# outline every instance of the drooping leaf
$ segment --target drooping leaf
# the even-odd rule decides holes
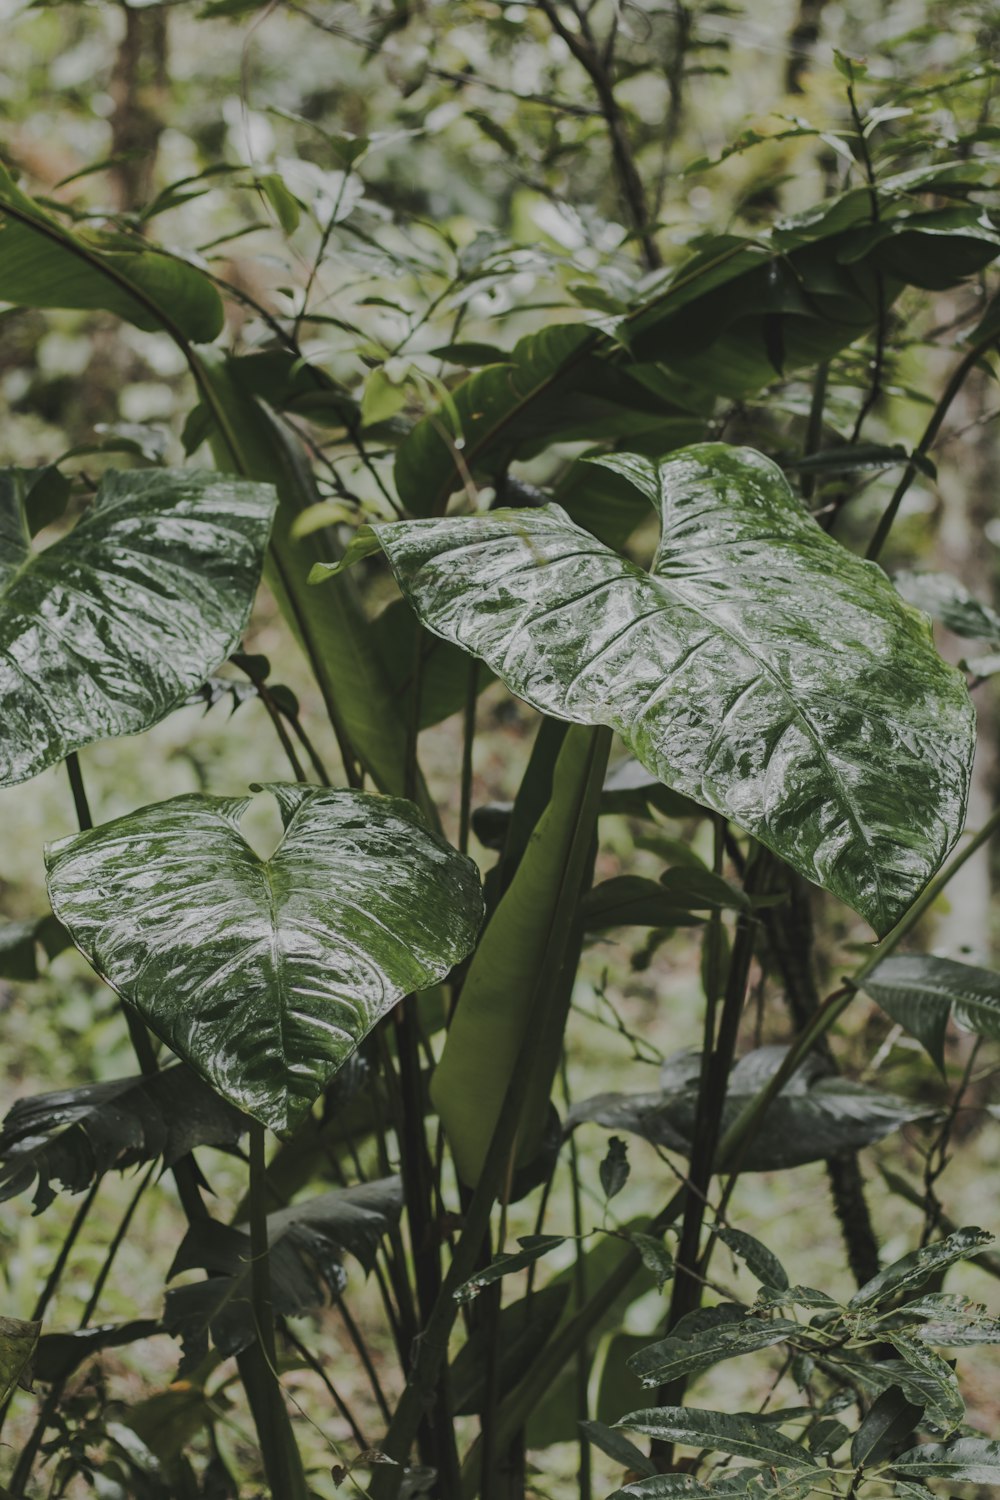
[[[4,728],[0,751],[0,787],[19,783],[93,740],[145,730],[186,699],[240,641],[256,592],[275,503],[270,487],[188,471],[153,470],[105,474],[92,508],[70,533],[40,552],[32,551],[23,507],[15,490],[0,486],[0,707]]]
[[[876,1398],[853,1437],[850,1453],[851,1464],[856,1468],[865,1465],[873,1465],[890,1456],[894,1450],[912,1434],[922,1415],[923,1408],[908,1401],[899,1387],[891,1387]]]
[[[343,1291],[347,1278],[341,1259],[348,1252],[369,1272],[382,1237],[397,1223],[403,1205],[399,1178],[391,1177],[320,1195],[269,1215],[267,1222],[272,1293],[276,1314],[293,1317],[313,1310]],[[164,1326],[184,1341],[187,1365],[203,1356],[209,1331],[215,1347],[225,1356],[239,1353],[254,1341],[256,1330],[252,1300],[252,1259],[249,1232],[209,1219],[193,1224],[181,1244],[170,1271],[170,1277],[195,1268],[215,1273],[207,1280],[168,1290],[164,1311]]]
[[[722,1224],[716,1231],[718,1238],[742,1261],[764,1288],[782,1290],[789,1288],[788,1275],[778,1257],[762,1242],[745,1232]]]
[[[777,467],[755,452],[708,443],[661,463],[618,453],[601,460],[630,477],[659,511],[664,534],[650,575],[607,549],[570,522],[560,507],[378,525],[359,534],[356,554],[381,544],[405,595],[427,627],[483,659],[511,689],[543,712],[578,723],[611,725],[643,763],[670,786],[740,824],[798,870],[862,912],[880,934],[893,925],[940,863],[963,827],[975,719],[962,677],[936,655],[925,619],[903,603],[881,571],[835,544],[802,509]]]
[[[767,1348],[792,1338],[801,1332],[799,1325],[787,1320],[755,1317],[748,1313],[739,1321],[719,1323],[686,1337],[675,1334],[650,1345],[629,1360],[629,1366],[645,1387],[656,1387],[680,1377],[698,1373],[730,1358]]]
[[[41,1212],[55,1197],[54,1182],[69,1192],[81,1192],[108,1170],[122,1170],[160,1156],[168,1167],[199,1145],[235,1147],[245,1127],[244,1119],[183,1064],[148,1076],[140,1075],[33,1096],[17,1101],[6,1115],[0,1135],[0,1202],[35,1186],[34,1212]]]
[[[41,1328],[40,1321],[29,1321],[0,1316],[0,1406],[4,1405],[13,1390],[20,1385],[27,1390],[31,1388],[32,1366]]]
[[[110,1323],[87,1327],[68,1332],[55,1332],[43,1334],[39,1340],[35,1360],[35,1375],[40,1381],[53,1382],[66,1379],[87,1359],[105,1349],[122,1347],[163,1332],[162,1326],[157,1320],[146,1318],[123,1323]]]
[[[852,1308],[878,1307],[902,1292],[914,1289],[922,1285],[938,1272],[961,1260],[974,1257],[978,1250],[994,1241],[991,1234],[976,1227],[964,1227],[940,1240],[913,1251],[883,1269],[852,1296],[848,1305]]]
[[[815,1461],[806,1449],[784,1436],[774,1425],[751,1413],[732,1413],[683,1407],[660,1407],[632,1413],[622,1419],[617,1425],[660,1440],[722,1452],[776,1466],[787,1466],[790,1462],[802,1469],[815,1468]]]
[[[565,1242],[565,1236],[541,1235],[519,1237],[520,1250],[495,1257],[491,1263],[457,1288],[454,1295],[458,1302],[469,1302],[485,1288],[505,1276],[524,1269]]]
[[[229,1101],[280,1133],[290,1130],[372,1027],[404,996],[440,980],[472,947],[483,909],[478,874],[472,863],[423,827],[412,804],[367,794],[278,783],[270,787],[279,805],[285,835],[271,858],[263,861],[246,842],[238,824],[251,799],[190,795],[173,798],[47,848],[48,884],[54,909],[92,965],[176,1052]]]
[[[1000,644],[1000,615],[990,607],[977,600],[959,580],[943,573],[920,573],[903,571],[894,575],[893,581],[902,596],[910,603],[944,624],[949,630],[963,637]]]
[[[20,980],[33,980],[38,976],[37,951],[40,946],[50,959],[70,945],[69,935],[58,921],[50,915],[40,918],[0,923],[0,978]]]
[[[931,955],[892,955],[876,966],[863,982],[864,991],[893,1019],[917,1038],[940,1069],[944,1071],[944,1040],[949,1018],[964,1029],[993,1040],[1000,1040],[1000,975],[990,970]]]
[[[122,238],[72,232],[19,188],[4,166],[0,167],[0,301],[31,307],[106,310],[148,331],[162,330],[193,342],[211,342],[223,328],[223,310],[219,295],[209,278],[191,264],[137,242],[124,249]]]
[[[918,1478],[933,1478],[971,1484],[1000,1485],[1000,1441],[978,1438],[963,1437],[950,1442],[922,1444],[908,1450],[892,1463],[893,1473]]]
[[[580,1426],[590,1441],[603,1452],[624,1468],[646,1476],[652,1476],[655,1470],[648,1456],[616,1430],[599,1421],[586,1420],[581,1422]]]
[[[859,1149],[929,1112],[926,1108],[839,1077],[820,1077],[816,1066],[798,1071],[768,1108],[742,1162],[741,1171],[780,1170],[823,1159],[843,1149]],[[696,1126],[698,1090],[694,1077],[655,1093],[599,1095],[576,1103],[566,1117],[568,1130],[586,1121],[637,1134],[657,1145],[687,1155]],[[722,1119],[724,1131],[780,1066],[787,1049],[766,1046],[742,1057],[731,1073]]]
[[[490,1322],[473,1331],[450,1365],[450,1381],[455,1415],[472,1415],[480,1412],[487,1397],[489,1360],[496,1358],[496,1394],[501,1398],[516,1384],[550,1336],[560,1317],[569,1295],[568,1286],[547,1286],[501,1308],[494,1327]]]

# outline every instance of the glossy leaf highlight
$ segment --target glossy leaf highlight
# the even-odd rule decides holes
[[[478,873],[472,863],[423,827],[412,804],[367,794],[274,783],[285,834],[271,859],[262,860],[246,842],[238,826],[250,799],[189,795],[171,799],[48,847],[48,885],[54,908],[93,967],[137,1010],[156,1033],[227,1100],[280,1133],[290,1130],[372,1027],[405,995],[442,979],[472,946],[483,910]]]

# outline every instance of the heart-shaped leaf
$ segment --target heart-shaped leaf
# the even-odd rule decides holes
[[[378,525],[360,532],[344,562],[382,546],[405,595],[427,627],[483,659],[514,692],[547,714],[579,723],[613,726],[638,758],[665,783],[736,822],[808,877],[846,900],[882,934],[898,920],[945,856],[962,828],[974,742],[974,714],[962,677],[936,654],[926,620],[902,601],[884,574],[831,540],[804,511],[777,466],[754,451],[707,443],[661,463],[618,453],[600,460],[632,480],[660,513],[664,531],[650,574],[616,554],[572,523],[560,506]]]
[[[199,472],[153,470],[106,474],[93,506],[72,531],[41,552],[31,550],[22,485],[8,475],[0,476],[0,715],[5,726],[0,746],[0,787],[19,783],[96,739],[144,731],[185,700],[240,641],[257,588],[275,504],[271,487]]]
[[[368,1032],[406,994],[438,982],[470,950],[482,918],[479,875],[473,863],[423,827],[412,804],[363,793],[274,784],[285,833],[271,859],[261,860],[238,827],[250,799],[183,795],[50,845],[45,855],[52,906],[96,971],[139,1011],[151,1029],[230,1102],[280,1133],[291,1129]]]

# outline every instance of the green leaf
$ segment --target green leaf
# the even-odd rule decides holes
[[[875,967],[863,982],[863,989],[888,1015],[916,1037],[942,1072],[944,1068],[944,1041],[949,1018],[962,1028],[993,1040],[1000,1040],[1000,975],[992,971],[934,956],[909,954],[891,956]]]
[[[371,1028],[406,994],[442,979],[471,948],[483,912],[478,874],[472,863],[422,826],[413,805],[368,794],[274,783],[285,834],[271,859],[262,860],[244,840],[238,824],[251,799],[184,795],[48,846],[47,869],[52,906],[94,968],[186,1062],[230,1102],[280,1133],[290,1131]]]
[[[922,1416],[923,1408],[908,1401],[899,1387],[891,1387],[876,1398],[853,1437],[850,1452],[850,1463],[856,1468],[866,1465],[871,1466],[890,1456],[896,1447],[913,1433]]]
[[[684,1500],[687,1496],[692,1500],[704,1500],[715,1492],[706,1485],[687,1474],[669,1474],[655,1476],[630,1483],[612,1493],[608,1500]]]
[[[607,549],[570,522],[560,507],[374,526],[401,588],[427,627],[483,659],[512,690],[541,711],[576,723],[611,725],[640,760],[668,785],[739,824],[806,876],[840,896],[883,934],[902,915],[950,849],[963,825],[974,737],[974,713],[962,678],[935,653],[925,619],[903,603],[883,573],[831,540],[802,509],[776,465],[752,451],[708,443],[661,463],[619,453],[602,460],[630,477],[660,512],[663,534],[651,575]]]
[[[431,1079],[431,1096],[446,1131],[460,1177],[469,1185],[476,1184],[528,1029],[533,1028],[536,1043],[533,1076],[519,1131],[519,1162],[524,1165],[539,1147],[548,1111],[552,1083],[561,1053],[562,1029],[554,1013],[543,1044],[539,1017],[547,1005],[569,1011],[569,983],[561,991],[547,981],[541,995],[541,977],[566,951],[584,877],[600,795],[605,763],[594,732],[575,728],[567,732],[556,764],[551,797],[534,827],[520,864],[487,924],[471,962],[448,1031],[442,1057]]]
[[[979,1250],[994,1240],[991,1234],[976,1227],[964,1227],[943,1239],[911,1252],[882,1270],[852,1296],[848,1304],[850,1308],[877,1307],[904,1291],[908,1291],[920,1286],[939,1272],[958,1261],[974,1257]]]
[[[790,1284],[787,1272],[778,1258],[765,1244],[743,1231],[723,1225],[716,1228],[716,1235],[737,1257],[743,1261],[762,1286],[770,1290],[786,1290]]]
[[[31,1390],[32,1364],[41,1328],[41,1321],[28,1321],[0,1316],[0,1405],[4,1405],[13,1391],[19,1386]]]
[[[106,1349],[123,1347],[142,1339],[147,1339],[164,1332],[161,1324],[153,1319],[145,1318],[123,1323],[110,1323],[81,1328],[68,1332],[44,1333],[39,1340],[35,1358],[35,1378],[47,1383],[67,1379],[87,1358]]]
[[[185,701],[240,641],[256,592],[275,503],[271,488],[196,472],[152,470],[105,474],[93,506],[69,534],[39,553],[31,550],[23,507],[14,489],[0,486],[0,709],[5,727],[0,754],[0,787],[22,782],[82,746],[104,737],[141,732]]]
[[[739,1321],[719,1323],[686,1337],[675,1334],[652,1344],[628,1361],[629,1367],[645,1387],[654,1387],[707,1369],[727,1359],[773,1346],[801,1334],[800,1326],[788,1320],[759,1318],[747,1313]]]
[[[149,1076],[140,1075],[27,1097],[16,1102],[6,1115],[0,1135],[0,1202],[35,1186],[34,1212],[41,1212],[54,1198],[53,1181],[72,1193],[81,1192],[110,1169],[121,1171],[160,1156],[168,1167],[199,1145],[234,1147],[245,1129],[245,1121],[187,1068],[177,1064]]]
[[[6,169],[0,164],[0,300],[25,307],[106,310],[148,331],[164,330],[192,342],[211,342],[223,328],[223,308],[215,287],[201,271],[183,261],[134,241],[123,251],[121,238],[71,232],[19,189]]]
[[[267,173],[258,178],[258,184],[271,206],[284,233],[289,236],[297,229],[301,218],[301,208],[297,199],[277,173]]]
[[[645,1267],[654,1276],[658,1291],[673,1278],[675,1271],[674,1258],[661,1239],[649,1234],[634,1231],[629,1236],[634,1246],[639,1252]]]
[[[741,1165],[743,1172],[781,1170],[824,1159],[840,1150],[856,1149],[880,1139],[902,1125],[929,1113],[927,1108],[837,1077],[818,1077],[816,1068],[800,1069],[769,1107]],[[584,1122],[595,1122],[610,1130],[627,1130],[667,1149],[688,1155],[697,1120],[698,1087],[694,1078],[670,1083],[657,1093],[599,1095],[576,1103],[566,1116],[568,1130]],[[740,1059],[731,1074],[722,1117],[723,1132],[779,1067],[787,1049],[779,1047],[760,1048]]]
[[[462,1303],[471,1301],[485,1288],[505,1276],[523,1270],[565,1242],[565,1236],[541,1235],[519,1237],[520,1250],[495,1257],[491,1263],[457,1288],[454,1294],[456,1300]]]
[[[990,1316],[985,1306],[959,1294],[932,1293],[911,1301],[883,1316],[878,1325],[891,1339],[893,1327],[901,1327],[923,1343],[937,1347],[971,1347],[981,1344],[1000,1344],[1000,1319]]]
[[[662,1407],[631,1413],[616,1424],[659,1440],[722,1452],[776,1466],[793,1464],[802,1469],[815,1468],[815,1461],[806,1449],[786,1438],[771,1424],[750,1413],[731,1413],[682,1407]]]
[[[893,575],[893,582],[903,598],[932,617],[939,620],[952,632],[963,637],[1000,644],[1000,614],[978,600],[956,579],[944,573],[920,573],[903,571]]]
[[[370,1272],[380,1240],[398,1221],[403,1204],[399,1178],[391,1177],[316,1196],[267,1216],[271,1284],[275,1311],[282,1316],[296,1316],[321,1306],[329,1294],[340,1295],[348,1279],[341,1263],[344,1252],[350,1253]],[[167,1294],[164,1312],[165,1328],[181,1337],[185,1346],[185,1369],[205,1356],[208,1331],[218,1352],[228,1357],[248,1347],[257,1335],[251,1292],[252,1260],[249,1233],[209,1218],[193,1224],[182,1242],[169,1273],[171,1277],[198,1267],[212,1273],[209,1280],[171,1289]]]
[[[959,1389],[954,1371],[942,1357],[917,1339],[897,1330],[888,1332],[888,1337],[905,1362],[921,1379],[922,1387],[927,1393],[924,1416],[941,1429],[944,1434],[949,1434],[963,1422],[965,1417],[965,1403]]]
[[[625,1469],[630,1469],[637,1473],[650,1476],[655,1472],[651,1460],[635,1445],[614,1429],[601,1422],[593,1420],[582,1420],[579,1425],[587,1437],[593,1444]]]
[[[600,1163],[599,1176],[606,1203],[617,1196],[627,1183],[630,1172],[626,1143],[616,1136],[612,1136],[609,1140],[606,1154]]]
[[[922,1444],[908,1450],[892,1463],[894,1473],[920,1478],[933,1478],[980,1485],[1000,1485],[1000,1441],[963,1437],[947,1443]]]
[[[49,916],[21,921],[0,923],[0,978],[19,980],[33,980],[38,976],[37,950],[40,946],[50,959],[70,945],[69,935],[55,917]]]

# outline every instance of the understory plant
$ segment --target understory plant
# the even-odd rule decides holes
[[[463,15],[492,39],[517,95],[517,46],[555,41],[565,118],[608,163],[615,204],[580,212],[582,245],[529,247],[523,233],[435,229],[388,208],[366,166],[381,140],[320,129],[319,158],[208,166],[109,216],[34,192],[0,166],[0,296],[10,312],[97,311],[169,344],[185,367],[184,465],[122,426],[81,448],[0,475],[0,783],[2,795],[63,764],[77,818],[44,848],[49,909],[0,927],[0,975],[30,988],[71,945],[117,998],[136,1062],[125,1076],[75,1085],[54,1056],[50,1090],[12,1100],[0,1134],[0,1198],[31,1194],[35,1214],[74,1194],[66,1235],[28,1317],[0,1317],[0,1400],[17,1424],[4,1495],[371,1497],[499,1500],[556,1493],[548,1453],[572,1443],[575,1496],[913,1496],[1000,1484],[1000,1440],[966,1419],[962,1352],[1000,1343],[1000,1324],[965,1287],[1000,1274],[988,1229],[952,1221],[942,1183],[981,1047],[1000,1042],[999,974],[933,951],[933,925],[953,878],[998,828],[1000,810],[966,825],[979,696],[1000,664],[1000,617],[958,577],[882,563],[914,521],[906,502],[937,475],[932,453],[956,401],[995,376],[1000,319],[989,276],[999,249],[992,66],[963,56],[931,88],[838,55],[829,120],[745,133],[694,175],[779,138],[818,152],[816,201],[677,245],[621,86],[663,68],[613,6],[550,3],[513,17]],[[183,705],[228,703],[236,736],[248,700],[262,706],[288,764],[287,778],[157,799],[96,824],[86,788],[89,746],[147,731]],[[667,1007],[681,965],[698,969],[700,1044],[659,1055],[605,995],[603,1019],[635,1051],[634,1089],[570,1089],[570,1059],[595,958],[613,937]],[[228,276],[216,257],[155,240],[155,222],[218,170],[235,195],[250,192],[296,249],[297,285],[270,303]],[[824,1162],[830,1234],[855,1290],[794,1281],[774,1247],[740,1225],[738,1188],[754,1173],[795,1201],[796,1170]],[[119,1252],[158,1191],[184,1214],[164,1297],[118,1322],[100,1312]],[[515,701],[534,735],[512,800],[476,804],[475,756],[484,718]],[[176,1378],[125,1408],[102,1395],[102,1360],[151,1338],[178,1350]],[[302,21],[314,46],[338,27],[378,59],[427,18],[343,5]],[[310,675],[308,708],[247,645],[262,579]],[[350,272],[406,325],[394,344],[332,312],[322,277]],[[530,115],[521,138],[491,116],[474,121],[504,157],[552,182],[562,156]],[[104,1248],[75,1329],[49,1315],[70,1262],[88,1237]],[[435,798],[421,737],[450,723],[456,797]],[[233,1472],[223,1432],[233,1404],[253,1422],[256,1473]],[[135,1191],[117,1227],[92,1212],[107,1173],[134,1173]],[[509,297],[511,345],[478,336],[483,296]],[[701,76],[694,32],[674,41],[676,99]],[[900,1037],[923,1050],[903,1088],[878,1076]],[[221,1152],[246,1176],[235,1206],[211,1191]],[[325,1307],[340,1309],[346,1341],[331,1360],[316,1330]],[[266,800],[281,819],[276,847],[261,853],[251,819]],[[886,1039],[870,1066],[849,1026],[860,1014]],[[328,333],[358,355],[360,379],[322,355]],[[882,1245],[872,1196],[896,1204],[900,1229]],[[921,425],[896,442],[891,412],[908,401]],[[424,41],[425,80],[453,73]],[[981,644],[956,666],[955,636]],[[929,617],[950,631],[945,659]],[[362,1420],[350,1392],[372,1391]]]

